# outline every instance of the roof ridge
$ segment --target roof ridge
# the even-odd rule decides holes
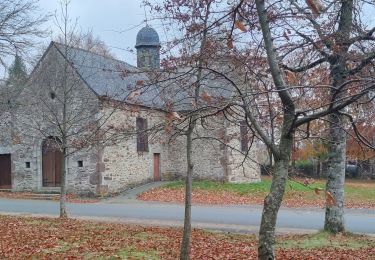
[[[124,61],[116,58],[105,56],[106,55],[96,53],[92,51],[87,50],[82,48],[69,45],[65,45],[65,44],[53,41],[51,42],[56,45],[58,47],[57,45],[66,46],[69,48],[74,49],[79,51],[83,51],[94,55],[102,57],[106,59],[122,63],[135,69],[139,70],[139,68]]]

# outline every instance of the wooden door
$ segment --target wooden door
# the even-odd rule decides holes
[[[155,153],[154,156],[154,181],[159,181],[161,180],[160,173],[160,155],[159,153]]]
[[[12,188],[11,177],[11,155],[9,154],[1,154],[0,157],[0,189],[10,189]]]
[[[62,156],[62,152],[60,151],[58,142],[53,138],[49,138],[44,141],[42,145],[42,181],[43,187],[60,187],[61,170]]]

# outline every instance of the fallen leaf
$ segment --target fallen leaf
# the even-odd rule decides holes
[[[320,188],[315,188],[314,191],[316,195],[320,195],[320,192],[324,189]]]

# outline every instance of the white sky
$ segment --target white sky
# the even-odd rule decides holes
[[[94,35],[99,37],[110,48],[112,53],[119,59],[134,65],[136,64],[136,57],[135,52],[131,53],[127,50],[130,48],[134,50],[136,36],[138,31],[144,26],[145,14],[144,8],[141,6],[142,0],[71,0],[69,8],[69,15],[72,20],[78,19],[77,24],[77,29],[84,32],[88,30],[92,30]],[[40,13],[48,13],[52,14],[59,13],[60,7],[58,0],[39,0]],[[51,39],[59,34],[59,30],[55,24],[55,19],[52,17],[46,25],[46,30],[52,31],[52,35],[42,40],[44,46],[48,46]],[[159,33],[161,40],[163,39],[162,27],[151,21],[149,24],[153,26]],[[0,78],[4,77],[4,71],[0,70]],[[9,57],[8,63],[12,62],[13,58]],[[147,14],[149,18],[151,16]]]
[[[73,20],[78,19],[77,23],[78,29],[84,32],[88,30],[92,30],[94,35],[99,37],[111,50],[117,58],[133,65],[136,64],[136,54],[134,46],[137,32],[145,25],[145,10],[141,5],[143,0],[72,0],[69,9],[69,15]],[[60,11],[59,0],[39,0],[40,11],[45,14],[48,13],[53,14]],[[53,37],[56,37],[59,33],[53,18],[46,24],[46,29],[52,31],[53,35],[42,40],[43,45],[47,46]],[[162,42],[172,36],[165,33],[162,25],[154,21],[148,23],[153,26],[159,34],[160,38]],[[370,24],[375,24],[375,17],[372,13],[373,9],[366,10],[365,19],[370,20]],[[0,67],[0,79],[4,77],[4,72]],[[128,51],[129,48],[134,49],[133,53]],[[8,63],[11,63],[13,57],[10,57]],[[152,15],[147,14],[148,18]],[[169,30],[168,34],[172,33]]]
[[[100,37],[118,58],[133,64],[136,62],[135,55],[130,53],[125,49],[130,48],[134,49],[136,34],[144,25],[145,13],[140,0],[72,0],[69,9],[69,15],[73,20],[77,18],[78,29],[83,31],[92,30],[94,35]],[[48,13],[53,13],[60,8],[58,0],[39,0],[39,5],[43,12]],[[51,19],[49,25],[56,35],[58,30],[53,21],[55,19]],[[46,39],[48,43],[51,39]]]

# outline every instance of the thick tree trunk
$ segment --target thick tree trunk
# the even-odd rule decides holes
[[[259,259],[264,260],[275,259],[274,249],[275,241],[275,230],[278,212],[282,202],[288,177],[288,167],[292,150],[293,139],[291,134],[283,134],[280,141],[280,153],[278,157],[275,157],[275,161],[273,171],[273,177],[270,191],[264,201],[263,211],[262,216],[259,234],[258,257]],[[286,132],[284,128],[282,132]],[[286,127],[285,122],[284,127]]]
[[[324,230],[335,233],[344,231],[344,190],[345,172],[346,150],[346,134],[344,128],[343,116],[338,112],[329,115],[330,125],[329,163],[328,172],[328,178],[326,186],[326,191],[332,195],[335,201],[334,205],[327,205],[326,210]],[[332,102],[337,102],[341,97],[345,95],[345,87],[341,87],[347,78],[347,58],[350,46],[346,43],[349,41],[353,23],[353,0],[341,0],[341,5],[338,29],[335,36],[338,52],[330,58],[331,70],[331,76],[333,80],[333,88],[331,93],[332,97]]]
[[[259,234],[258,259],[274,259],[275,231],[277,216],[283,197],[287,180],[288,174],[288,160],[275,160],[272,183],[271,187],[270,192],[264,200],[264,204],[261,223]]]
[[[268,143],[268,148],[273,148],[275,164],[274,163],[273,178],[270,193],[265,198],[259,235],[258,255],[259,259],[274,259],[275,229],[278,212],[284,195],[288,174],[288,165],[292,150],[294,129],[293,124],[295,117],[295,106],[290,94],[286,88],[286,84],[284,80],[282,71],[279,65],[275,46],[273,45],[273,41],[269,25],[268,16],[264,0],[256,0],[256,6],[265,46],[267,53],[267,58],[274,84],[279,91],[278,93],[283,105],[283,123],[280,143],[277,150],[273,142],[269,144],[267,137],[261,138]]]
[[[67,218],[68,216],[66,206],[66,148],[63,148],[63,155],[61,165],[61,182],[60,201],[60,218]]]
[[[330,116],[330,137],[329,154],[328,177],[326,185],[326,191],[332,195],[335,201],[334,205],[327,204],[326,206],[324,230],[335,233],[342,232],[345,230],[344,223],[344,189],[345,175],[346,153],[346,134],[343,128],[344,126],[342,115],[335,113]]]
[[[192,130],[193,129],[189,130],[186,136],[187,138],[187,147],[186,145],[187,153],[187,172],[186,176],[185,197],[185,207],[184,224],[183,235],[181,244],[180,259],[183,260],[189,260],[190,250],[191,225],[191,207],[192,185],[193,166],[192,157]]]

